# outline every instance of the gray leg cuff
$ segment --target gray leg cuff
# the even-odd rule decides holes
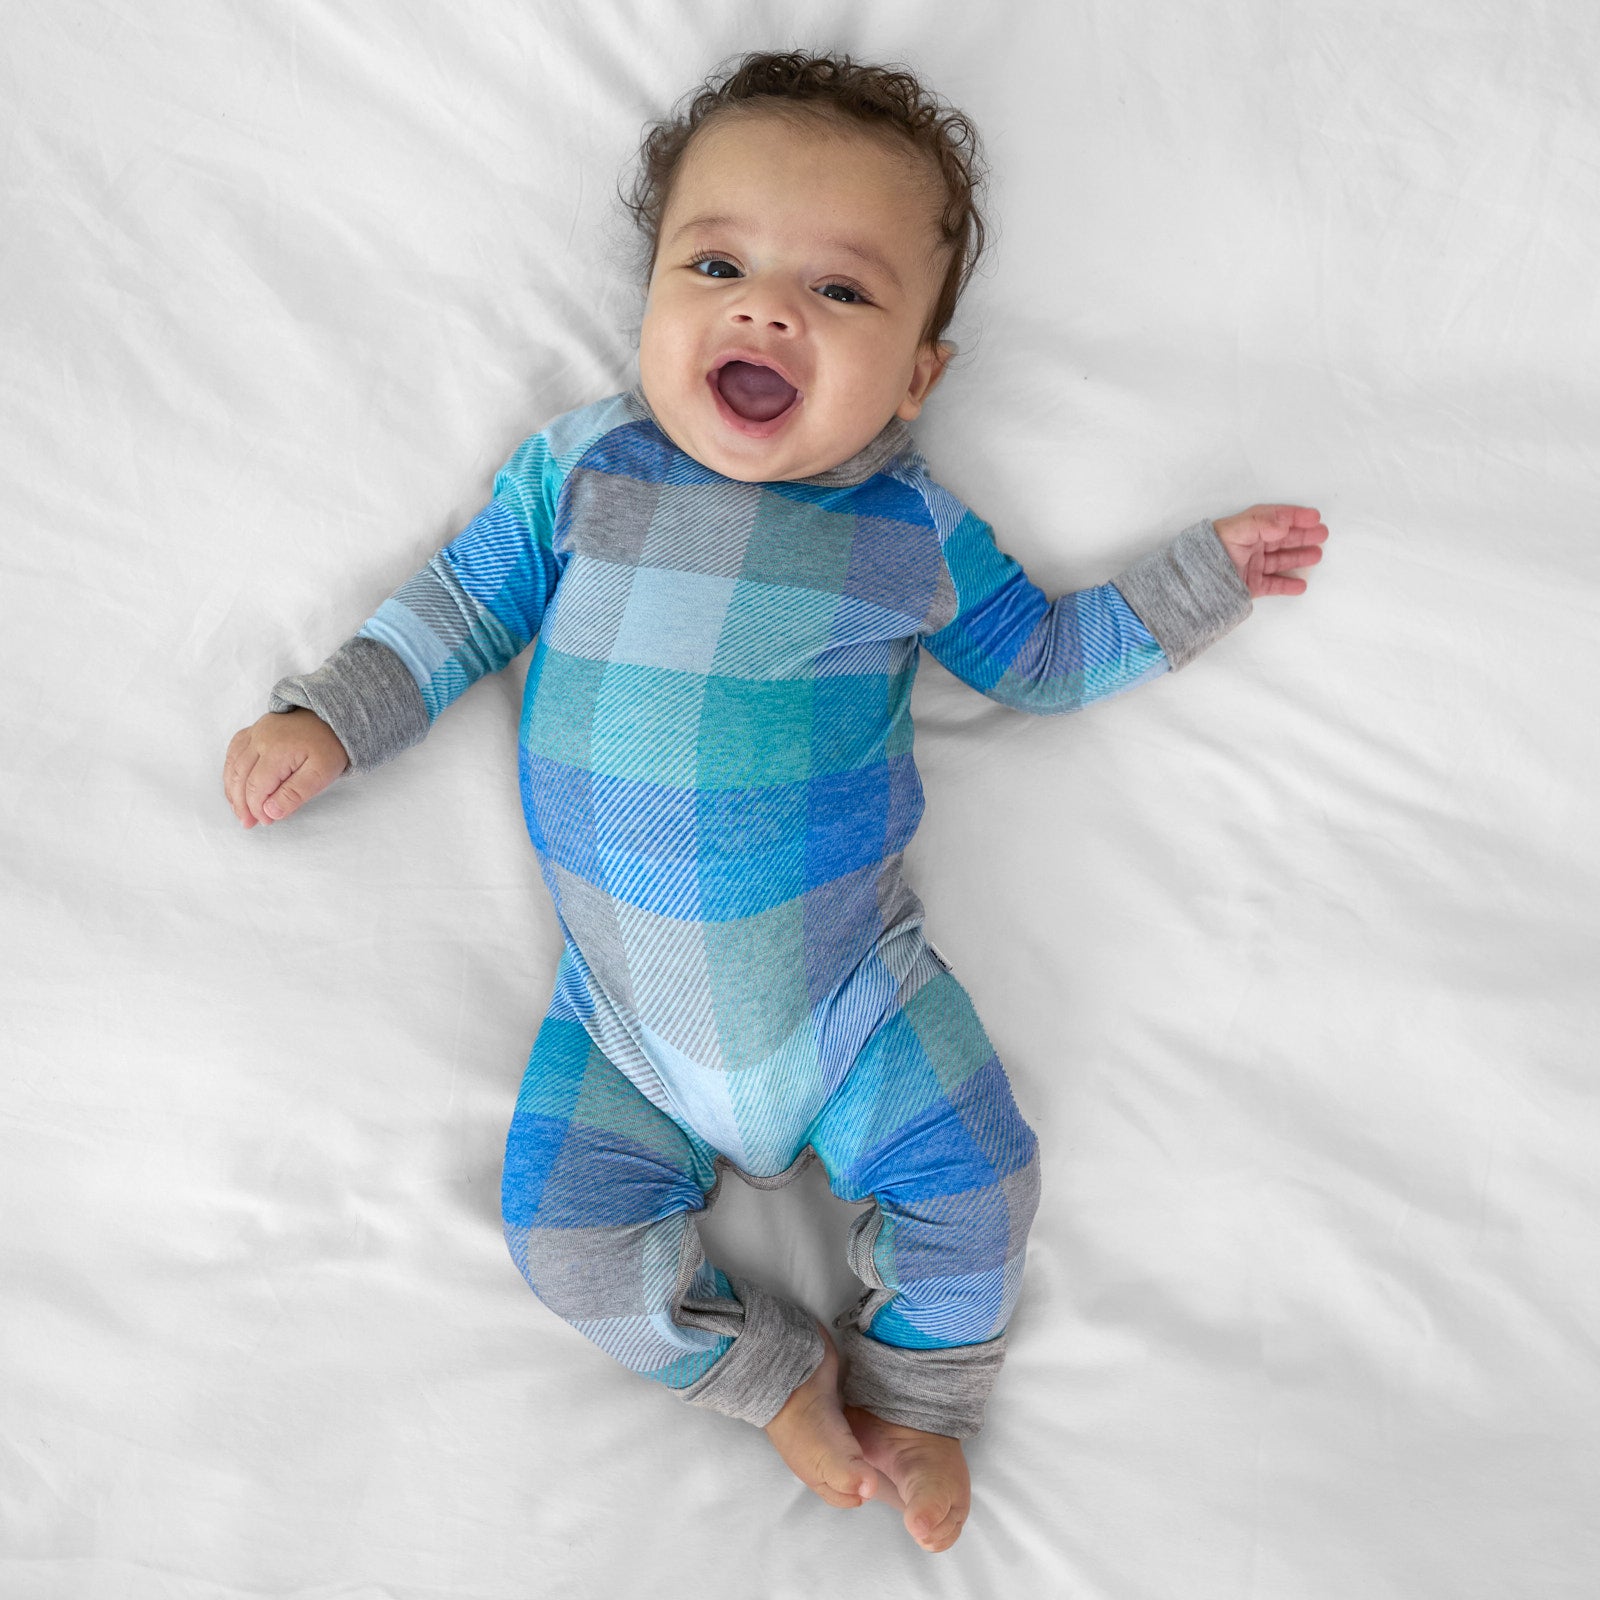
[[[887,1345],[866,1335],[853,1325],[839,1328],[837,1339],[840,1355],[848,1368],[841,1390],[843,1402],[869,1411],[886,1421],[956,1438],[969,1438],[980,1432],[986,1402],[1005,1357],[1005,1335],[974,1345],[934,1349],[909,1349]]]
[[[679,1322],[735,1335],[733,1344],[707,1373],[679,1393],[686,1401],[765,1428],[796,1389],[823,1363],[824,1345],[814,1319],[802,1309],[730,1274],[728,1280],[744,1309],[742,1327],[729,1326],[728,1313],[698,1313],[690,1301],[675,1315]]]

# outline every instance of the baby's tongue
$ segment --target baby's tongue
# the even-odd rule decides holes
[[[730,407],[745,420],[764,422],[778,416],[791,402],[798,392],[771,368],[737,360],[725,364],[716,375],[720,392]]]

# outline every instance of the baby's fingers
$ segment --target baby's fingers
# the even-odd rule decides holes
[[[1316,509],[1291,505],[1271,505],[1255,509],[1266,514],[1265,519],[1272,529],[1266,536],[1269,544],[1279,547],[1291,539],[1300,545],[1319,545],[1328,538],[1328,529],[1321,521],[1320,514]]]
[[[1269,503],[1252,507],[1249,514],[1264,518],[1283,530],[1313,527],[1321,523],[1320,512],[1313,508],[1290,504]]]
[[[1263,570],[1270,574],[1287,572],[1317,564],[1323,559],[1323,551],[1318,545],[1311,545],[1292,549],[1276,549],[1267,552],[1263,559]]]
[[[1260,581],[1261,586],[1258,592],[1262,595],[1299,595],[1305,593],[1308,585],[1304,579],[1287,575],[1272,575],[1263,577]]]
[[[1307,584],[1305,579],[1294,575],[1297,570],[1313,566],[1322,560],[1323,552],[1319,545],[1307,545],[1291,549],[1277,548],[1267,550],[1261,557],[1260,593],[1264,595],[1299,595],[1306,592]],[[1306,537],[1305,530],[1295,530],[1300,537]]]
[[[257,762],[245,789],[249,810],[258,820],[268,823],[279,821],[291,815],[328,785],[336,775],[314,756],[304,751],[286,752],[276,760],[264,759]]]
[[[230,741],[225,757],[223,779],[226,799],[236,815],[246,828],[255,826],[257,818],[251,814],[246,799],[246,784],[259,759],[259,754],[251,739],[251,729],[242,729]]]

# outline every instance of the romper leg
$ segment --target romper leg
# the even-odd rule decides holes
[[[1005,1072],[961,984],[928,952],[918,956],[902,992],[902,1006],[880,1026],[813,1126],[813,1141],[837,1196],[876,1202],[851,1228],[850,1266],[869,1287],[862,1299],[838,1319],[840,1353],[850,1362],[843,1399],[894,1422],[964,1439],[979,1431],[986,1401],[1004,1358],[1006,1327],[1020,1291],[1027,1233],[1038,1204],[1039,1174],[1036,1138],[1017,1110]]]
[[[502,1193],[505,1234],[513,1258],[541,1302],[625,1366],[679,1393],[685,1400],[764,1426],[822,1361],[822,1340],[808,1314],[741,1279],[730,1279],[704,1257],[692,1213],[701,1210],[718,1183],[714,1150],[657,1108],[593,1043],[580,1020],[581,977],[564,953],[552,1002],[535,1042],[508,1137]]]

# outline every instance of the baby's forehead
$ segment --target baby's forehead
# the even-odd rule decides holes
[[[686,223],[723,224],[792,215],[795,196],[751,179],[760,173],[760,150],[769,131],[786,144],[810,146],[826,154],[837,171],[873,178],[888,189],[893,201],[853,218],[852,231],[899,248],[905,247],[906,205],[925,215],[934,234],[945,198],[943,180],[934,158],[893,129],[877,130],[836,113],[808,109],[754,110],[735,105],[706,120],[684,148],[674,178],[674,227],[681,230]],[[813,223],[818,232],[828,231],[828,217],[819,214]]]
[[[743,102],[719,108],[694,132],[684,150],[685,157],[709,140],[733,149],[770,131],[817,147],[836,149],[840,160],[868,165],[888,160],[906,179],[943,186],[936,159],[893,125],[868,123],[825,105],[779,101],[766,104]]]

